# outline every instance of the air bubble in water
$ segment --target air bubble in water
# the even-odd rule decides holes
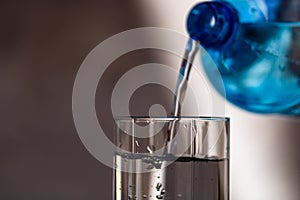
[[[177,198],[182,198],[182,194],[177,194]]]
[[[161,183],[157,183],[156,188],[158,192],[161,188],[162,186],[162,184]]]
[[[151,163],[151,158],[149,157],[142,157],[142,161],[146,163]]]
[[[142,157],[142,162],[147,163],[148,163],[152,164],[155,168],[160,169],[162,164],[162,160],[161,160],[158,158],[154,156],[153,157],[151,156],[144,156],[146,157]]]
[[[163,195],[157,195],[156,198],[159,199],[163,199]]]
[[[157,159],[156,161],[155,159],[153,163],[152,163],[155,167],[156,169],[160,169],[162,165],[162,161]]]
[[[143,198],[147,198],[148,197],[145,193],[143,196]]]

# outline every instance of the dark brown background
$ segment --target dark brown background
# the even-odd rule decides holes
[[[111,199],[112,181],[112,175],[111,170],[96,160],[90,155],[82,144],[76,132],[72,116],[71,102],[73,82],[77,71],[83,60],[91,50],[103,40],[119,32],[142,25],[139,14],[134,1],[49,1],[36,1],[0,2],[0,95],[1,128],[0,137],[0,199],[13,200],[17,199],[46,200],[107,199]]]

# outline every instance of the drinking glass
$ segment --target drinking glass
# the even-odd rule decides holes
[[[168,200],[197,200],[201,199],[210,200],[229,200],[229,118],[223,117],[168,117],[164,118],[136,117],[121,117],[116,120],[115,136],[116,148],[114,160],[114,200],[142,200],[146,199],[153,200],[161,199]]]

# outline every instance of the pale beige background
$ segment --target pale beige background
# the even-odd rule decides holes
[[[281,200],[283,199],[296,200],[300,199],[300,118],[296,118],[277,116],[264,116],[246,112],[238,109],[228,103],[226,113],[231,119],[231,200]],[[185,21],[188,11],[197,1],[193,0],[176,2],[169,0],[164,1],[154,0],[143,5],[144,16],[146,16],[146,21],[153,24],[173,29],[186,34],[185,25]]]
[[[298,200],[300,196],[300,118],[296,118],[277,116],[264,116],[246,112],[239,109],[227,103],[226,113],[231,119],[231,200]],[[169,0],[162,1],[154,0],[143,4],[143,15],[146,16],[146,22],[175,30],[187,35],[185,28],[185,20],[189,9],[199,1],[191,0],[176,2]],[[299,6],[300,2],[296,0],[291,0],[294,6],[290,7],[295,12],[295,6]],[[299,14],[294,18],[299,20]]]

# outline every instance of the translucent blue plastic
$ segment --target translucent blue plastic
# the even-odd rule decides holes
[[[243,109],[253,112],[260,113],[278,113],[294,115],[300,115],[300,23],[295,15],[291,15],[292,11],[287,11],[283,12],[282,9],[287,9],[288,1],[270,0],[247,1],[245,0],[233,0],[229,1],[220,1],[204,2],[197,5],[191,10],[187,20],[187,29],[191,37],[196,40],[199,40],[201,45],[205,48],[207,54],[203,53],[201,57],[203,65],[208,76],[214,84],[216,76],[211,61],[213,61],[221,74],[224,84],[226,93],[226,97],[229,101]]]

